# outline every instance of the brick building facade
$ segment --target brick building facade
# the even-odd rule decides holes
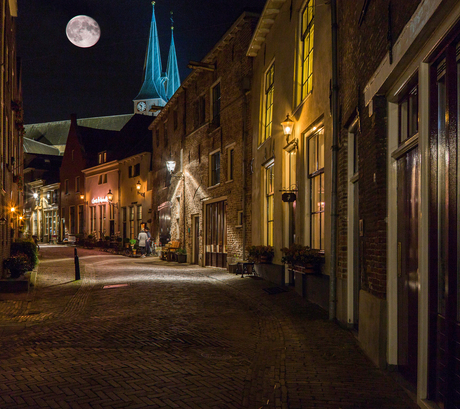
[[[152,200],[153,219],[152,224],[152,235],[155,241],[163,244],[171,240],[179,240],[181,246],[187,250],[188,261],[196,264],[226,267],[228,262],[244,256],[244,247],[250,244],[251,230],[251,176],[248,171],[251,154],[251,144],[248,138],[249,130],[250,107],[248,94],[252,67],[250,59],[245,55],[257,17],[250,13],[244,12],[201,62],[190,62],[193,70],[155,119],[151,126],[153,140],[152,183],[158,189]],[[171,159],[176,162],[176,168],[170,176],[165,163]]]
[[[460,408],[460,390],[458,362],[459,325],[458,278],[458,167],[458,65],[460,4],[450,0],[393,2],[377,0],[346,3],[338,2],[340,138],[339,155],[339,220],[338,287],[346,288],[338,302],[338,319],[356,328],[362,348],[377,365],[397,368],[416,394],[417,403],[422,407]]]
[[[16,37],[17,2],[13,0],[1,0],[0,5],[0,19],[2,23],[0,27],[1,72],[0,83],[0,147],[1,151],[0,174],[0,202],[2,210],[0,216],[0,237],[1,241],[0,254],[0,271],[4,277],[3,266],[3,260],[9,256],[11,242],[19,236],[22,229],[23,187],[22,173],[23,165],[23,149],[22,145],[23,131],[23,113],[21,87],[20,65],[17,58]]]

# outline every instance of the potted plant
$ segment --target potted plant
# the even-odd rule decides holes
[[[181,263],[185,263],[187,260],[187,254],[186,249],[180,248],[176,251],[177,262]]]
[[[304,246],[299,244],[293,244],[288,248],[282,248],[281,251],[283,254],[281,261],[285,264],[289,265],[291,269],[298,270],[302,271],[306,273],[318,273],[320,270],[320,266],[323,258],[321,253],[318,250],[312,249],[308,246]]]
[[[5,259],[3,264],[4,268],[8,269],[10,273],[10,278],[16,279],[20,277],[27,271],[30,263],[28,256],[22,253],[16,253]]]
[[[273,246],[257,245],[247,246],[248,260],[255,263],[260,264],[270,264],[274,256],[274,250]]]

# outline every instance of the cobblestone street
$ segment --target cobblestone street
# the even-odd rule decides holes
[[[73,247],[42,246],[39,265],[34,286],[28,294],[0,294],[1,341],[0,358],[0,408],[184,408],[408,408],[417,407],[387,373],[376,369],[363,354],[351,333],[328,321],[326,313],[301,299],[293,290],[271,294],[264,290],[274,286],[263,280],[229,274],[226,270],[163,262],[154,257],[139,259],[111,255],[93,250],[78,249],[82,280],[74,281]]]

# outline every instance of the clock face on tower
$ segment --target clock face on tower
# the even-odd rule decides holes
[[[146,110],[147,106],[145,102],[141,101],[142,102],[138,102],[137,107],[138,111],[142,112]]]

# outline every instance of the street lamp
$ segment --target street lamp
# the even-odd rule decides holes
[[[176,162],[173,160],[167,160],[166,163],[166,167],[170,174],[172,174],[174,171],[176,166]]]
[[[294,122],[289,118],[289,114],[287,114],[285,121],[281,122],[281,124],[283,128],[283,132],[286,137],[287,140],[291,134],[292,134]]]
[[[112,203],[114,195],[113,194],[111,191],[111,189],[109,189],[109,190],[106,196],[107,196],[107,198],[108,202],[116,208],[118,208],[118,203]]]
[[[140,192],[141,186],[142,186],[140,181],[138,180],[136,184],[137,194],[138,194],[145,198],[145,192]]]

